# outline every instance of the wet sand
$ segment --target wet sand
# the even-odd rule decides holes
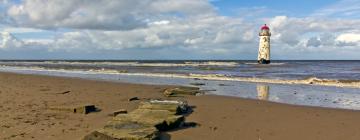
[[[111,118],[108,114],[115,110],[124,109],[130,111],[136,108],[140,101],[135,101],[129,102],[128,99],[135,96],[142,99],[149,98],[163,98],[162,91],[170,86],[160,86],[118,83],[70,78],[51,77],[47,76],[26,75],[7,73],[0,73],[0,139],[7,140],[25,140],[29,139],[40,140],[78,140],[93,130],[100,128]],[[187,122],[194,122],[200,124],[196,127],[176,130],[167,133],[169,138],[175,140],[203,140],[201,139],[216,140],[222,139],[231,140],[305,140],[337,140],[341,139],[352,140],[356,140],[360,139],[360,111],[343,110],[312,107],[305,107],[274,103],[263,101],[219,96],[208,95],[204,96],[191,96],[185,97],[188,101],[190,105],[194,106],[194,112],[185,118]],[[51,111],[47,109],[50,106],[83,104],[90,103],[94,104],[101,109],[101,111],[85,115],[65,112]]]

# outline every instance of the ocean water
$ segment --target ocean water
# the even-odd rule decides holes
[[[160,74],[192,74],[215,75],[222,75],[228,77],[264,78],[275,79],[303,79],[311,77],[316,77],[322,79],[358,80],[360,80],[360,61],[274,61],[269,65],[259,65],[254,61],[196,61],[185,60],[183,61],[131,61],[91,61],[87,60],[79,61],[72,61],[0,61],[0,65],[3,66],[30,67],[44,69],[82,70],[85,71],[102,71],[103,73],[110,72],[122,72],[127,71],[127,73],[137,73]]]
[[[200,86],[200,88],[207,91],[207,94],[212,94],[264,100],[283,103],[301,105],[360,110],[360,61],[274,61],[269,65],[260,65],[253,61],[193,61],[189,60],[169,61],[84,61],[75,60],[69,61],[60,60],[22,61],[9,60],[7,61],[0,61],[0,71],[15,72],[19,73],[48,75],[68,77],[74,77],[121,82],[126,82],[148,84],[157,84],[178,85],[193,86],[194,83],[202,83],[206,85]]]

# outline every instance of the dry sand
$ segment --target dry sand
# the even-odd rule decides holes
[[[69,78],[15,74],[9,73],[0,73],[0,140],[25,140],[29,139],[40,140],[78,140],[93,130],[102,127],[111,117],[107,115],[115,110],[126,109],[130,111],[136,108],[139,101],[128,102],[128,99],[136,96],[140,98],[164,98],[161,93],[167,86],[140,85],[138,84],[116,83]],[[196,127],[176,130],[167,133],[169,138],[173,140],[293,140],[360,140],[360,112],[358,111],[296,106],[262,101],[228,97],[207,95],[197,97],[193,96],[185,97],[194,108],[194,112],[187,117],[187,122],[194,122],[200,124]],[[86,115],[52,111],[46,109],[50,106],[83,104],[90,103],[94,104],[102,110],[99,112],[91,113]]]

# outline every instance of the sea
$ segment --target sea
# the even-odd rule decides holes
[[[42,60],[41,60],[0,60],[0,71],[27,74],[33,74],[66,77],[73,77],[107,81],[146,84],[196,86],[201,88],[207,94],[236,97],[268,101],[288,104],[357,110],[360,110],[360,61],[320,60],[305,60],[272,61],[269,65],[258,64],[253,60]]]

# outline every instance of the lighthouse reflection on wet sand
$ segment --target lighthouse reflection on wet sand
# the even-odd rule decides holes
[[[258,61],[259,64],[269,64],[270,62],[270,38],[271,34],[270,29],[266,24],[262,26],[259,35],[260,39],[259,44]]]

